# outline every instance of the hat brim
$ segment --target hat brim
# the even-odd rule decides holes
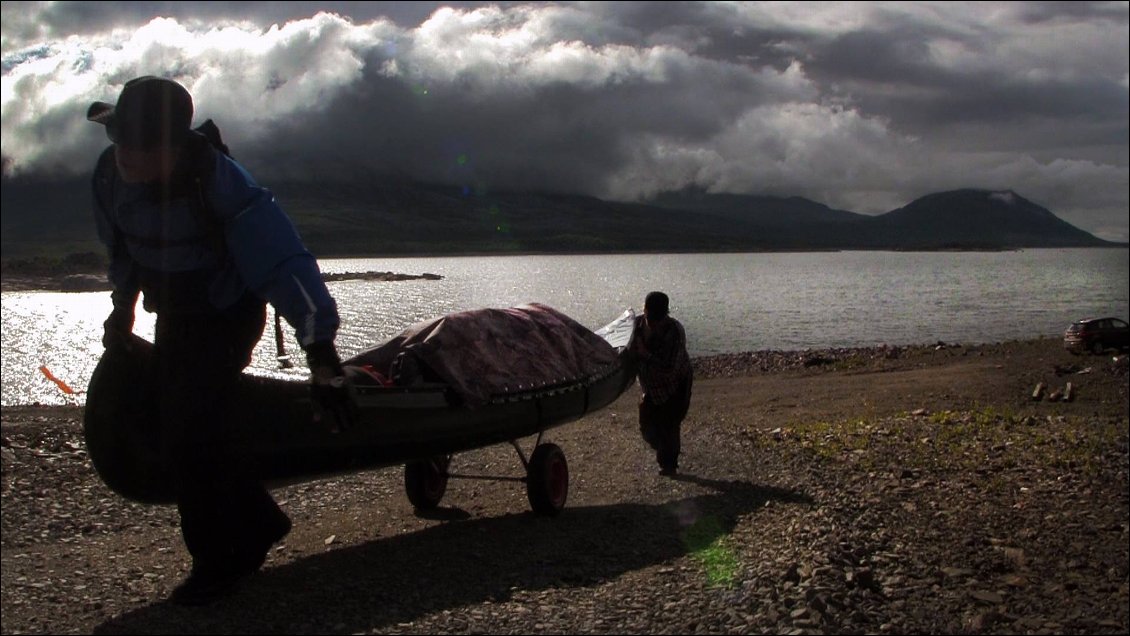
[[[86,117],[90,121],[104,125],[109,125],[113,118],[115,108],[114,105],[103,102],[94,102],[88,109]]]

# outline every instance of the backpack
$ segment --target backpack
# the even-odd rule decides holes
[[[212,119],[208,119],[202,124],[193,130],[203,136],[210,144],[214,148],[218,150],[228,157],[232,157],[228,147],[222,140],[220,132]]]

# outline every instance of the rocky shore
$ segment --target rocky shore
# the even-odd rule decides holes
[[[128,503],[101,484],[84,451],[80,408],[3,408],[2,631],[6,633],[546,633],[1030,633],[1125,634],[1130,628],[1130,482],[1126,358],[1069,355],[1056,338],[971,346],[951,344],[796,352],[756,352],[696,359],[695,397],[684,427],[680,476],[661,477],[636,428],[635,389],[602,411],[548,433],[566,451],[572,480],[566,511],[554,520],[532,516],[521,484],[453,479],[439,511],[418,516],[403,496],[403,472],[393,468],[281,488],[274,494],[294,521],[294,529],[270,556],[264,569],[231,598],[206,608],[184,609],[164,601],[189,568],[173,508]],[[521,468],[513,450],[503,445],[459,455],[452,470],[469,474],[514,474]],[[1050,387],[1074,383],[1074,401],[1033,400],[1032,387],[1041,382]]]
[[[51,275],[5,272],[1,290],[5,292],[22,291],[88,292],[97,291],[110,291],[111,288],[104,273],[73,273],[62,275]],[[430,273],[424,273],[419,275],[389,272],[348,272],[344,273],[323,273],[323,280],[328,282],[358,280],[387,282],[392,281],[417,280],[441,280],[442,276]]]

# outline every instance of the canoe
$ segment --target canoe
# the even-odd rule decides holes
[[[223,439],[227,452],[241,458],[267,486],[276,487],[365,470],[406,464],[406,482],[424,478],[424,492],[408,493],[418,507],[431,507],[439,502],[434,490],[447,483],[447,462],[453,454],[534,435],[574,421],[613,402],[635,382],[636,368],[630,345],[636,315],[630,309],[594,334],[612,351],[611,358],[586,376],[516,384],[472,400],[453,395],[450,383],[434,381],[436,373],[404,384],[354,384],[357,421],[341,433],[315,423],[307,382],[242,374],[233,420]],[[158,452],[160,431],[150,364],[153,345],[134,336],[133,346],[106,349],[89,384],[84,420],[84,434],[92,463],[103,481],[118,494],[135,501],[157,505],[176,501]],[[552,500],[547,512],[555,515],[564,503],[560,480],[567,480],[567,468],[560,450],[537,448],[529,461],[518,451],[535,481],[547,482],[529,486],[549,490],[535,495]],[[344,361],[348,370],[355,371],[364,355]],[[531,504],[538,508],[531,491]]]

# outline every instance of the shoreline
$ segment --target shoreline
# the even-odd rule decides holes
[[[74,293],[111,291],[112,288],[104,273],[78,272],[62,275],[20,274],[5,274],[0,285],[0,292],[24,292],[33,291]],[[412,274],[389,272],[366,272],[322,273],[323,281],[330,282],[361,280],[384,282],[396,282],[410,280],[442,280],[443,276],[431,273]]]
[[[889,372],[901,369],[947,365],[964,358],[975,360],[981,358],[1012,357],[1016,351],[1035,350],[1051,350],[1067,356],[1059,336],[1035,336],[1035,337],[977,344],[943,343],[904,345],[878,345],[795,350],[775,349],[691,356],[695,381],[735,379],[791,374],[812,377],[840,373],[864,374]],[[1057,373],[1066,374],[1082,372],[1100,363],[1125,368],[1130,359],[1125,352],[1112,352],[1101,356],[1071,356],[1055,366]],[[49,404],[32,403],[0,405],[0,410],[55,409],[85,409],[85,404]]]
[[[985,247],[945,247],[931,248],[897,247],[822,248],[784,247],[773,249],[731,249],[727,250],[679,249],[653,249],[609,252],[597,250],[536,250],[506,251],[479,250],[428,252],[409,252],[386,254],[320,254],[317,260],[456,258],[483,257],[582,256],[642,256],[692,254],[744,254],[874,252],[923,253],[1012,252],[1046,249],[1130,249],[1130,243],[1110,243],[1106,245],[1062,247],[1025,247],[1007,246]],[[61,264],[57,259],[40,262],[38,256],[3,258],[2,291],[98,291],[101,289],[67,289],[69,278],[74,286],[108,287],[107,283],[94,281],[106,278],[102,257],[91,252],[69,254]],[[344,274],[322,274],[326,276],[363,276],[369,274],[383,274],[376,271]],[[419,275],[395,274],[409,278],[393,280],[428,278],[436,275],[427,273]],[[73,258],[81,264],[65,262]]]

